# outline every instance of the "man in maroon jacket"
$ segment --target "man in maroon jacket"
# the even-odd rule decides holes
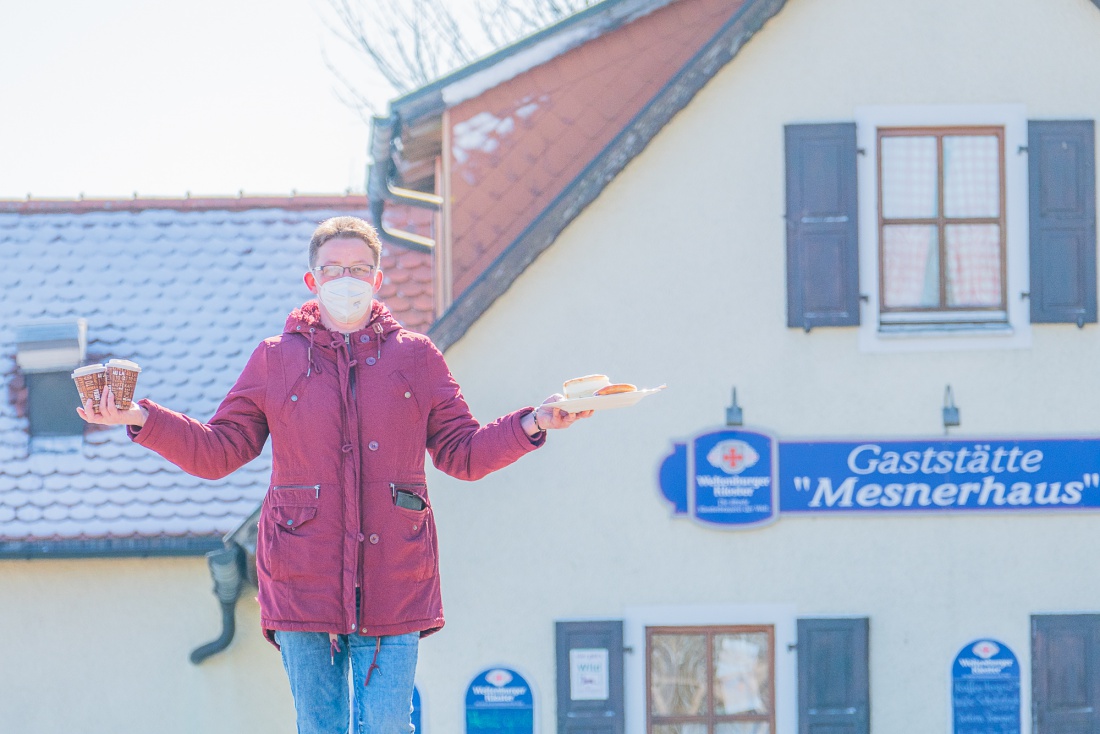
[[[374,295],[382,284],[380,240],[371,225],[354,217],[336,217],[320,224],[310,242],[306,286],[317,296],[289,315],[282,335],[263,340],[211,420],[205,424],[145,399],[119,411],[108,389],[96,414],[90,401],[77,411],[91,423],[126,425],[132,438],[193,475],[213,479],[223,477],[258,456],[269,436],[272,441],[272,479],[261,510],[257,548],[258,595],[264,634],[280,648],[295,702],[298,730],[303,734],[349,731],[349,664],[356,717],[370,734],[408,733],[418,639],[443,627],[436,530],[425,480],[425,451],[441,471],[470,481],[509,464],[544,443],[547,429],[564,428],[587,413],[569,414],[550,406],[524,407],[483,427],[474,419],[439,350],[425,336],[404,330]]]

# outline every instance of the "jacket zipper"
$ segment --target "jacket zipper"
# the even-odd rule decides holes
[[[319,498],[319,491],[320,487],[319,483],[314,485],[276,485],[272,487],[272,490],[299,489],[315,489],[315,497]]]
[[[356,389],[355,370],[350,364],[348,373],[349,377],[349,383],[351,395],[353,399],[356,397]],[[352,354],[350,334],[346,333],[345,332],[344,337],[348,355],[349,363],[352,359]]]
[[[360,593],[360,582],[363,572],[363,557],[364,551],[362,543],[363,535],[361,508],[357,502],[356,513],[357,536],[359,539],[359,546],[356,553],[356,568],[355,575],[356,593]],[[352,399],[354,404],[356,397],[355,366],[350,364],[352,360],[352,351],[350,334],[343,333],[349,364],[348,373],[349,386]],[[364,629],[360,625],[360,619],[358,614],[353,617],[352,632],[364,633]],[[354,414],[358,416],[357,409]]]

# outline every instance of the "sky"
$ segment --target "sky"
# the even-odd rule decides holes
[[[0,199],[102,197],[236,195],[363,192],[365,185],[369,128],[362,115],[339,100],[340,83],[324,63],[322,48],[339,48],[335,35],[324,23],[325,0],[189,0],[185,2],[151,2],[144,0],[52,0],[33,2],[5,1],[0,34]],[[384,104],[396,95],[381,83],[364,79],[361,91]]]

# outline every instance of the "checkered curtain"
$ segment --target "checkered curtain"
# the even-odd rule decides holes
[[[929,224],[885,225],[882,235],[884,308],[939,307],[939,231],[934,221]],[[935,136],[891,136],[882,138],[882,211],[885,219],[935,219],[938,212],[938,166]],[[944,227],[947,307],[979,307],[1000,305],[1002,293],[1000,227],[995,224],[952,224]],[[948,218],[979,218],[1000,216],[1000,178],[998,138],[990,135],[944,136],[944,210]]]

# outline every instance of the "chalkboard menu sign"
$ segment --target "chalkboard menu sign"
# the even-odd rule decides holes
[[[516,671],[503,668],[494,668],[477,675],[469,686],[466,695],[466,734],[533,734],[534,723],[532,691],[526,680]]]
[[[1018,662],[1012,651],[1005,644],[989,639],[980,639],[966,645],[957,655],[952,666],[952,697],[954,734],[1021,734],[1020,700],[1020,675]]]

